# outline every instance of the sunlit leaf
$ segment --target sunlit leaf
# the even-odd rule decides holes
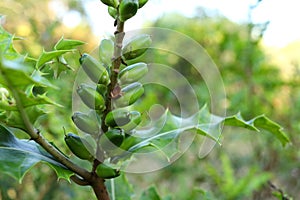
[[[25,174],[35,165],[40,162],[46,163],[53,169],[54,169],[58,177],[59,178],[63,178],[69,180],[73,173],[65,168],[65,167],[58,162],[49,154],[44,150],[43,151],[38,144],[33,141],[26,140],[22,140],[15,137],[12,132],[2,125],[0,123],[0,169],[2,173],[5,173],[15,178],[21,182]]]
[[[13,46],[14,35],[11,34],[4,30],[4,29],[0,24],[0,49],[1,55],[2,53],[5,58],[13,59],[17,58],[19,55],[16,51]]]
[[[66,39],[65,40],[62,36],[61,38],[56,44],[54,47],[55,50],[71,50],[75,48],[84,44],[86,43],[78,40]]]
[[[48,62],[52,61],[53,59],[58,57],[68,52],[74,51],[72,50],[55,50],[53,51],[48,51],[50,52],[43,51],[43,52],[38,59],[37,64],[36,62],[36,67],[37,69],[41,66]]]

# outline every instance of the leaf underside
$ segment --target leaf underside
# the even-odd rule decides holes
[[[15,178],[21,182],[26,173],[35,165],[40,162],[46,163],[48,165],[55,171],[58,177],[64,179],[69,180],[73,173],[67,169],[61,164],[57,161],[39,145],[33,141],[20,139],[16,138],[10,130],[4,126],[0,124],[0,170],[5,173]]]

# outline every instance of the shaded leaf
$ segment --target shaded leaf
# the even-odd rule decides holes
[[[132,186],[128,181],[124,173],[122,173],[119,177],[112,179],[106,181],[105,184],[109,193],[111,197],[111,199],[122,200],[130,200],[133,196],[134,194]],[[114,195],[114,199],[113,197]]]
[[[22,87],[26,86],[30,84],[34,84],[36,83],[28,74],[32,72],[31,68],[23,64],[21,60],[16,60],[12,61],[10,60],[2,59],[2,61],[0,64],[0,83],[3,85],[7,86],[8,84],[14,87]]]
[[[56,44],[54,47],[55,50],[71,50],[75,48],[84,44],[85,44],[85,42],[77,40],[68,39],[64,39],[62,36],[61,38]]]
[[[1,114],[0,112],[0,121],[11,127],[19,128],[25,130],[26,130],[23,120],[19,112],[17,111],[7,111]],[[25,108],[25,110],[28,116],[31,123],[34,124],[37,119],[41,116],[45,114],[45,112],[41,109],[36,106],[31,107]]]
[[[43,74],[29,66],[24,64],[23,59],[13,60],[8,60],[3,58],[1,63],[0,64],[0,84],[7,86],[24,89],[24,87],[26,87],[30,85],[34,85],[46,87],[50,87],[55,88],[47,79],[42,76]]]
[[[7,128],[0,124],[0,166],[1,172],[5,173],[15,178],[21,182],[25,174],[36,164],[40,162],[43,162],[47,164],[53,169],[54,169],[58,177],[59,178],[63,178],[69,180],[73,173],[67,169],[53,158],[53,157],[44,150],[36,143],[33,141],[17,139]]]
[[[143,192],[140,198],[140,200],[161,200],[161,199],[154,186],[151,186],[151,187],[147,189],[147,190]]]

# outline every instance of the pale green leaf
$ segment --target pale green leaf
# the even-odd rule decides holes
[[[62,38],[58,41],[54,47],[55,50],[71,50],[75,48],[84,44],[85,44],[85,42],[77,40],[68,39],[64,39],[64,37],[60,37]]]

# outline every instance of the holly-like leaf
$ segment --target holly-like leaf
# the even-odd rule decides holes
[[[23,120],[19,112],[17,111],[6,111],[2,113],[0,113],[0,121],[4,123],[8,126],[18,128],[25,130],[26,130]],[[41,109],[36,106],[32,106],[32,107],[25,108],[25,110],[28,116],[31,123],[34,124],[37,119],[41,116],[45,114],[45,112]]]
[[[37,70],[35,70],[31,67],[25,64],[23,60],[23,59],[12,60],[8,60],[4,58],[3,58],[0,63],[0,84],[16,88],[20,88],[24,89],[26,87],[30,85],[34,85],[38,86],[49,87],[55,88],[47,79],[42,76],[43,74]]]
[[[50,52],[43,51],[42,53],[38,59],[36,65],[36,69],[37,69],[42,66],[46,63],[51,61],[56,58],[57,58],[62,55],[69,52],[74,51],[72,50],[56,50],[52,51],[48,51]]]
[[[235,115],[226,117],[222,117],[211,114],[205,105],[199,112],[187,118],[181,118],[172,114],[169,110],[166,110],[164,114],[153,124],[151,129],[138,128],[133,135],[125,140],[121,147],[127,151],[122,154],[114,158],[114,163],[120,159],[126,159],[136,152],[147,147],[153,147],[161,151],[166,156],[168,160],[179,151],[178,146],[180,136],[189,132],[194,131],[198,134],[202,135],[211,139],[220,144],[220,138],[222,131],[224,125],[240,127],[254,131],[259,132],[263,129],[266,130],[272,134],[280,141],[283,146],[290,142],[288,137],[281,126],[271,120],[263,115],[259,116],[247,121],[243,119],[239,113]],[[152,127],[159,127],[160,131]]]
[[[26,86],[30,84],[34,84],[35,82],[29,75],[32,71],[33,70],[29,67],[23,64],[21,60],[7,60],[3,58],[1,63],[0,64],[0,83],[3,85],[8,86],[8,84],[14,87],[21,87]]]
[[[24,140],[16,138],[10,130],[4,126],[0,124],[0,168],[1,172],[5,173],[15,178],[21,182],[25,174],[36,164],[40,162],[46,163],[48,165],[53,169],[54,169],[58,177],[59,178],[63,178],[69,180],[73,173],[67,169],[44,150],[36,143],[34,141]]]
[[[68,39],[64,39],[64,37],[60,37],[62,38],[58,41],[54,47],[55,50],[71,50],[75,48],[84,44],[85,44],[85,42],[77,40]]]
[[[149,187],[146,191],[145,190],[142,194],[140,198],[140,200],[161,200],[161,198],[157,192],[156,188],[153,186]]]
[[[8,32],[0,25],[0,51],[3,55],[6,58],[10,59],[14,59],[18,57],[19,55],[16,51],[13,46],[13,41],[16,37]]]

